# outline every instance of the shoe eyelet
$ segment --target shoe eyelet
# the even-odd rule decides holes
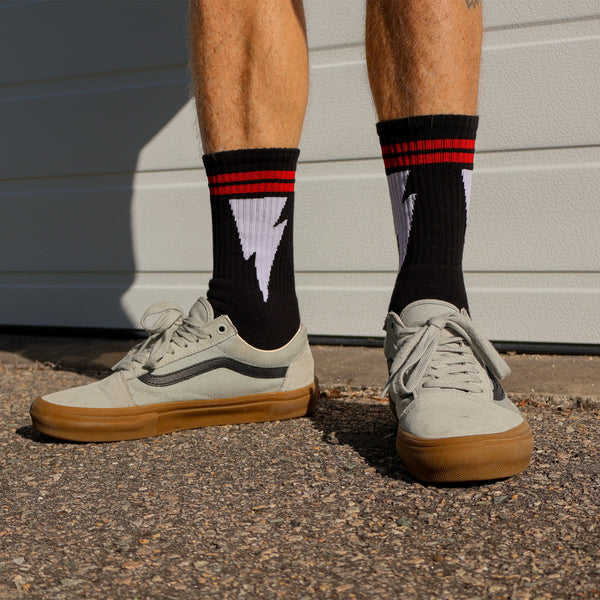
[[[220,333],[224,333],[226,330],[227,329],[226,326],[221,324],[220,326],[219,324],[218,331]]]

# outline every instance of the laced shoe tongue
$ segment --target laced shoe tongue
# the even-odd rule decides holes
[[[214,319],[214,312],[212,307],[208,300],[204,298],[199,298],[190,309],[189,317],[195,322],[199,324],[204,324],[209,322]]]
[[[408,327],[421,327],[430,319],[436,317],[459,313],[459,310],[453,305],[444,301],[432,300],[420,300],[412,303],[405,307],[400,316],[402,323]]]

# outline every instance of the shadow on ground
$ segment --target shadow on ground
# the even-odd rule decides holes
[[[395,447],[396,424],[387,403],[383,402],[374,403],[361,401],[353,401],[343,397],[339,398],[322,398],[312,418],[313,425],[321,432],[323,442],[332,445],[347,445],[361,456],[370,467],[383,476],[401,480],[412,479],[396,454]]]
[[[76,373],[100,380],[110,373],[111,366],[115,364],[136,344],[141,341],[141,337],[134,338],[129,331],[127,334],[101,337],[84,336],[32,335],[20,333],[0,333],[0,363],[8,367],[29,368],[49,367],[56,371],[62,371]]]

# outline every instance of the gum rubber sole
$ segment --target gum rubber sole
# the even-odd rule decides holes
[[[504,432],[491,434],[430,439],[415,436],[399,429],[396,438],[396,450],[411,475],[420,480],[433,483],[453,483],[499,479],[515,475],[526,469],[530,462],[533,449],[533,435],[527,422],[523,421],[520,425]],[[395,407],[390,401],[390,407],[396,417]]]
[[[318,381],[311,385],[291,391],[267,393],[230,398],[160,403],[121,408],[90,408],[55,405],[37,397],[32,404],[30,413],[34,427],[42,433],[63,440],[86,442],[97,442],[127,440],[151,437],[182,430],[208,426],[281,420],[304,416],[315,410],[319,396]]]
[[[499,479],[515,475],[523,471],[529,464],[533,448],[533,436],[527,423],[523,421],[520,425],[507,431],[494,434],[432,439],[420,438],[399,430],[396,439],[396,450],[411,474],[422,481],[442,483],[477,481]]]

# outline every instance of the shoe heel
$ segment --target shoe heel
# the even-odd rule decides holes
[[[318,378],[315,378],[314,384],[310,390],[310,396],[307,407],[306,415],[312,415],[316,409],[320,398],[320,388]]]

